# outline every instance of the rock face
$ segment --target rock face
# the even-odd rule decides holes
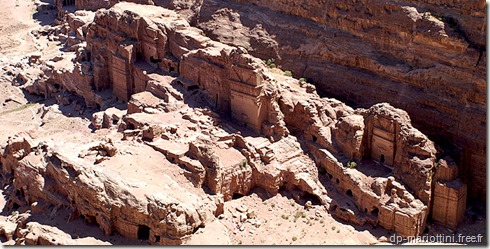
[[[264,83],[267,79],[261,61],[247,54],[242,50],[213,41],[203,35],[201,31],[189,25],[186,21],[173,12],[159,7],[141,5],[119,4],[108,10],[102,10],[97,13],[93,23],[88,27],[87,36],[87,47],[92,55],[91,59],[94,74],[93,78],[95,89],[100,90],[112,88],[114,97],[127,102],[132,94],[144,91],[149,80],[148,74],[160,70],[169,74],[179,75],[178,81],[187,88],[198,87],[206,90],[211,106],[217,108],[219,112],[231,116],[236,122],[245,124],[260,133],[262,129],[262,124],[266,121],[274,127],[271,131],[284,135],[284,131],[273,117],[268,116],[268,104],[259,104],[268,100],[263,88]],[[133,41],[121,42],[121,36]],[[214,77],[201,77],[211,73]]]
[[[15,245],[83,245],[88,243],[94,245],[110,245],[109,243],[100,241],[94,238],[74,239],[70,235],[55,227],[40,224],[40,223],[28,220],[33,215],[29,212],[21,214],[17,211],[6,217],[0,217],[0,234],[5,235],[8,242],[12,241],[16,237]]]
[[[335,97],[350,104],[367,107],[380,102],[387,102],[396,107],[406,110],[411,116],[416,127],[423,130],[434,140],[438,141],[451,154],[458,155],[457,159],[463,179],[470,183],[471,197],[485,199],[486,143],[484,138],[486,124],[485,111],[486,85],[485,22],[485,1],[474,1],[468,4],[455,1],[396,1],[388,3],[384,1],[346,1],[340,2],[318,1],[269,1],[241,0],[236,4],[204,1],[197,15],[197,26],[203,29],[208,36],[227,44],[244,47],[252,54],[263,59],[274,58],[276,64],[293,72],[294,76],[309,78],[323,95]]]
[[[98,224],[107,235],[117,232],[130,239],[149,239],[152,243],[176,244],[189,235],[206,220],[206,203],[190,193],[178,196],[172,196],[169,191],[156,193],[145,193],[140,191],[134,186],[109,171],[105,172],[88,164],[90,158],[69,158],[65,149],[62,152],[44,145],[40,145],[28,137],[19,136],[6,147],[8,154],[2,157],[3,175],[13,174],[15,181],[13,187],[22,194],[8,205],[16,204],[24,206],[36,202],[40,205],[55,205],[71,207],[75,216],[83,216],[88,222]],[[36,244],[45,242],[34,242],[43,239],[36,237],[32,243]],[[167,185],[172,186],[172,179],[166,179]],[[108,147],[107,143],[102,143],[100,147]],[[115,153],[108,152],[108,156],[116,156]],[[34,151],[37,153],[28,153]]]
[[[183,1],[155,1],[157,5],[176,10],[199,27],[210,37],[226,44],[245,48],[253,55],[265,59],[274,58],[277,64],[293,72],[295,76],[307,78],[314,82],[322,94],[338,98],[350,104],[367,107],[380,102],[387,102],[396,107],[406,110],[411,116],[417,128],[421,128],[434,140],[438,141],[451,154],[456,155],[463,180],[478,179],[470,183],[471,197],[485,199],[486,145],[484,137],[486,123],[485,114],[486,42],[484,34],[486,29],[485,14],[485,1],[476,1],[469,3],[413,0],[408,2],[360,1],[350,1],[339,3],[316,1],[301,2],[276,0],[266,3],[253,0],[238,0],[234,2],[197,1],[187,0]],[[105,1],[102,7],[98,1],[76,1],[78,9],[110,8],[118,1]],[[215,93],[213,98],[224,98]],[[104,70],[100,74],[109,75]],[[228,91],[225,82],[224,92]]]
[[[393,175],[401,180],[427,205],[430,201],[432,171],[436,164],[436,150],[433,142],[420,132],[411,126],[410,118],[406,112],[383,104],[379,104],[370,108],[367,113],[367,142],[365,153],[370,154],[372,158],[393,167]]]
[[[432,216],[434,220],[453,228],[457,227],[457,224],[463,220],[466,207],[466,203],[459,200],[465,199],[467,194],[467,185],[455,177],[458,175],[458,166],[449,158],[439,160],[437,165],[438,169],[436,173],[433,177],[433,181],[435,181],[433,203]]]
[[[436,221],[453,228],[461,221],[465,210],[467,188],[459,178],[458,165],[449,157],[442,159],[435,143],[413,126],[408,113],[387,103],[376,104],[366,109],[355,109],[335,99],[320,97],[314,85],[291,77],[285,72],[270,67],[247,51],[268,57],[271,52],[285,68],[297,51],[303,51],[306,61],[315,65],[303,68],[301,74],[320,78],[331,70],[337,70],[337,76],[318,81],[317,87],[334,90],[347,79],[358,79],[367,73],[353,68],[376,72],[361,89],[371,88],[370,82],[384,90],[388,81],[400,80],[400,65],[390,64],[392,57],[374,59],[381,20],[352,19],[340,14],[358,6],[351,3],[326,3],[315,1],[305,2],[311,20],[292,24],[290,19],[281,21],[283,27],[295,27],[294,34],[304,25],[318,28],[319,22],[330,31],[337,30],[349,45],[358,45],[361,38],[371,42],[372,47],[354,56],[347,50],[336,51],[333,42],[310,48],[313,41],[303,41],[305,46],[290,48],[299,42],[287,36],[282,40],[290,45],[274,44],[262,26],[241,36],[264,39],[238,39],[243,45],[219,36],[224,27],[208,27],[212,19],[229,18],[227,25],[238,22],[241,16],[229,9],[219,9],[219,3],[201,2],[199,22],[193,19],[196,9],[193,1],[170,1],[170,6],[182,6],[180,14],[158,6],[112,1],[58,1],[58,4],[76,4],[76,8],[99,9],[95,14],[83,11],[62,15],[68,23],[61,31],[68,33],[64,44],[70,52],[68,58],[36,64],[32,67],[47,75],[38,81],[27,79],[26,89],[47,97],[55,95],[59,103],[71,103],[65,92],[82,97],[86,105],[102,109],[92,115],[91,129],[111,137],[102,141],[89,136],[71,138],[73,142],[38,141],[44,135],[20,134],[11,138],[1,154],[2,177],[12,180],[8,209],[17,206],[61,206],[72,209],[74,216],[83,216],[88,222],[97,224],[107,234],[118,233],[128,238],[146,240],[154,244],[179,244],[223,212],[224,203],[248,194],[257,187],[272,195],[285,191],[306,207],[321,205],[338,218],[359,225],[379,225],[402,236],[420,235],[424,231],[429,214]],[[429,15],[420,16],[413,8],[375,2],[384,8],[364,8],[361,15],[402,17],[398,26],[405,25],[407,12],[413,22],[439,24]],[[398,32],[402,42],[410,36],[417,54],[423,45],[441,43],[447,48],[466,51],[461,41],[451,37],[441,38],[442,33],[426,36],[416,25],[411,32]],[[305,14],[289,2],[272,1],[270,8],[300,16]],[[408,90],[397,103],[411,103],[416,99],[411,85],[417,77],[404,75],[407,79],[402,88]],[[374,102],[373,89],[362,92],[367,98],[361,102],[356,84],[348,84],[342,91],[352,91],[352,97],[363,104]],[[441,76],[453,75],[454,70],[467,70],[468,63],[454,69],[453,65],[436,64]],[[127,103],[127,110],[107,106],[116,101]],[[426,62],[444,59],[448,54],[433,54]],[[337,18],[314,11],[323,6]],[[311,38],[318,29],[302,29]],[[34,236],[31,243],[44,243],[44,238]],[[189,19],[204,28],[205,32],[189,24]],[[267,27],[272,26],[280,14],[275,13]],[[210,39],[204,32],[219,40],[224,39],[223,43]],[[469,37],[478,45],[478,34]],[[379,60],[390,62],[381,68]],[[399,45],[386,43],[387,49]],[[434,87],[448,88],[443,83]],[[296,76],[299,69],[291,67]]]
[[[418,234],[424,229],[431,198],[431,179],[436,160],[434,144],[410,125],[410,119],[406,113],[387,104],[376,105],[367,110],[354,110],[338,102],[330,100],[302,96],[297,92],[290,100],[284,92],[281,105],[284,111],[286,123],[294,134],[308,141],[308,147],[318,165],[323,168],[340,191],[351,197],[357,208],[353,209],[344,203],[336,201],[330,205],[331,211],[342,219],[359,224],[371,223],[379,224],[388,229],[392,229],[401,235]],[[373,178],[386,167],[390,169],[395,177],[413,191],[414,196],[402,185],[391,178],[377,178],[378,184],[373,184]],[[366,169],[358,172],[347,168],[356,168],[349,166],[356,161],[357,167]],[[377,161],[374,165],[369,159]]]
[[[20,245],[45,245],[43,246],[52,245],[83,245],[88,242],[94,245],[109,245],[111,244],[101,242],[96,240],[84,241],[85,240],[75,239],[71,238],[71,236],[56,228],[40,224],[36,222],[29,222],[24,229],[19,230],[18,234],[22,239]]]
[[[56,0],[56,4],[58,11],[62,11],[63,7],[68,7],[72,6],[76,7],[76,9],[88,10],[95,11],[102,8],[109,8],[118,3],[122,1],[118,0],[96,1],[88,0]],[[153,4],[153,0],[131,0],[129,1],[124,1],[127,2],[132,2],[142,4]]]

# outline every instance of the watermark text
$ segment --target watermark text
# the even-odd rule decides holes
[[[478,243],[482,243],[483,235],[481,234],[474,235],[454,234],[438,234],[434,235],[408,236],[406,237],[395,235],[390,236],[389,240],[391,243],[398,244],[406,243],[410,244],[427,243],[455,243],[459,244]]]

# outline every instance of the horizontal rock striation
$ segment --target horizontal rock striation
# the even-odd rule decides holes
[[[295,76],[310,79],[322,94],[334,97],[353,105],[367,107],[380,102],[388,102],[394,106],[405,110],[410,114],[416,127],[423,130],[458,159],[464,180],[470,182],[471,196],[485,199],[486,143],[484,138],[486,123],[486,77],[485,4],[482,0],[467,3],[440,1],[344,1],[340,2],[320,1],[256,1],[242,0],[237,4],[205,1],[197,15],[197,26],[201,28],[211,37],[227,44],[245,47],[250,53],[263,59],[274,58],[282,68],[292,71]]]
[[[220,8],[219,2],[203,2],[197,20],[185,8],[179,13],[157,6],[128,3],[118,3],[107,9],[100,9],[93,16],[82,10],[66,15],[69,25],[64,28],[68,35],[64,41],[69,57],[56,61],[41,62],[32,67],[47,73],[40,81],[27,80],[26,89],[34,93],[57,97],[59,104],[68,101],[60,95],[65,90],[82,97],[88,106],[97,106],[103,110],[92,115],[93,131],[117,130],[121,142],[109,140],[77,145],[46,145],[25,134],[16,137],[7,144],[1,158],[2,176],[16,180],[11,188],[11,205],[27,206],[35,202],[72,208],[74,213],[98,224],[106,234],[117,232],[131,239],[142,238],[156,244],[180,244],[212,218],[223,213],[224,202],[250,193],[253,188],[260,188],[273,195],[288,190],[297,202],[321,204],[340,219],[361,225],[366,224],[379,225],[402,236],[420,235],[425,229],[430,213],[442,224],[453,227],[461,221],[466,201],[466,185],[458,180],[457,164],[449,158],[441,159],[436,144],[414,126],[409,115],[415,108],[404,111],[393,106],[404,103],[407,108],[414,101],[427,100],[431,93],[423,83],[413,89],[414,77],[402,73],[408,69],[392,59],[406,57],[379,52],[379,42],[391,51],[401,43],[378,40],[382,19],[361,19],[330,27],[333,18],[313,10],[309,19],[277,20],[285,15],[261,8],[257,14],[242,18],[237,10]],[[404,21],[417,23],[411,32],[399,33],[400,42],[411,37],[417,55],[429,42],[434,49],[440,45],[454,50],[428,55],[424,63],[445,60],[450,53],[459,60],[476,48],[466,48],[461,40],[439,33],[433,36],[417,30],[418,20],[424,25],[441,24],[429,14],[420,16],[416,9],[394,3],[383,5],[383,7],[363,11],[363,15],[399,17],[399,25],[405,27]],[[141,183],[123,179],[116,172],[134,168],[124,163],[131,158],[139,160],[148,147],[160,157],[163,170],[148,161],[153,170],[166,171],[153,180],[153,175],[141,179],[156,188],[141,188]],[[342,95],[347,93],[363,106],[384,98],[389,101],[400,96],[393,104],[383,103],[355,109],[335,99],[319,97],[316,87]],[[265,57],[273,57],[285,68],[289,64],[295,75],[313,75],[319,79],[316,85],[295,79],[250,54],[247,50]],[[428,68],[426,73],[440,72],[439,83],[469,67],[469,62],[461,59],[462,67],[446,64]],[[129,103],[126,111],[107,106],[110,98]],[[291,14],[302,16],[296,5],[272,3],[271,9],[290,7]],[[433,210],[448,200],[459,209],[455,212]],[[236,25],[238,40],[223,36],[228,25]],[[181,184],[175,181],[182,174],[194,187],[188,194]],[[343,12],[355,7],[346,3],[334,3],[337,14]],[[254,16],[264,24],[246,32],[245,28]],[[388,80],[395,91],[406,91],[402,96],[385,92]],[[302,66],[292,61],[293,57],[315,65]],[[314,1],[305,7],[320,9],[320,2]],[[336,44],[337,34],[346,39],[346,44]],[[189,20],[198,23],[205,31],[190,25]],[[128,153],[122,144],[135,146]],[[293,36],[280,29],[290,27]],[[206,196],[193,194],[206,189]],[[448,114],[438,111],[432,118]],[[327,36],[330,42],[316,43]],[[448,90],[442,83],[433,87]],[[369,46],[355,47],[368,40]],[[395,78],[403,74],[406,81]],[[269,18],[259,13],[271,13]],[[324,77],[335,71],[334,77]]]
[[[265,59],[273,58],[283,68],[292,71],[295,76],[310,79],[323,95],[334,97],[356,106],[367,107],[385,101],[410,113],[416,127],[421,129],[457,159],[464,182],[470,183],[471,197],[485,199],[486,151],[485,131],[486,125],[486,70],[485,1],[470,2],[427,0],[395,1],[346,1],[340,2],[318,1],[294,1],[276,0],[267,2],[252,0],[238,0],[233,2],[215,1],[174,0],[170,1],[132,1],[139,3],[159,5],[179,12],[213,39],[231,45],[245,48],[253,55]],[[78,9],[110,8],[118,1],[106,1],[103,6],[97,1],[75,1]]]

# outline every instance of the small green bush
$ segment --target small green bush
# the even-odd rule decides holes
[[[307,81],[307,79],[305,78],[300,78],[299,81],[302,82],[306,83]]]
[[[347,167],[351,169],[355,169],[357,167],[357,163],[352,161],[350,161],[347,163]]]
[[[321,165],[318,169],[319,174],[324,175],[327,173],[326,169],[322,166]]]
[[[291,71],[287,70],[288,71],[284,71],[284,75],[288,77],[293,77],[293,75]]]
[[[268,59],[264,61],[266,65],[270,68],[276,68],[275,59],[271,58],[269,59]]]
[[[296,212],[294,216],[296,219],[301,217],[304,218],[306,217],[306,214],[303,212],[299,211],[297,212]]]
[[[248,162],[249,161],[245,160],[241,162],[240,166],[243,168],[245,168],[248,163]]]

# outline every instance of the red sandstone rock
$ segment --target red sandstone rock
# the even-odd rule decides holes
[[[19,73],[18,77],[29,91],[49,97],[56,95],[58,101],[69,106],[70,100],[62,92],[66,90],[84,98],[86,105],[101,108],[92,117],[94,132],[102,135],[110,133],[112,127],[117,126],[121,140],[100,142],[82,138],[77,143],[51,142],[45,145],[28,134],[17,135],[7,144],[1,158],[3,176],[14,178],[9,205],[29,206],[33,203],[67,206],[91,222],[95,222],[107,235],[115,232],[135,240],[143,233],[152,244],[179,244],[189,238],[197,229],[224,212],[224,203],[237,196],[246,195],[256,186],[273,195],[286,190],[298,202],[311,198],[306,206],[311,209],[311,200],[329,209],[332,214],[350,223],[379,225],[402,236],[413,236],[423,233],[430,211],[435,220],[453,228],[462,220],[466,203],[466,186],[458,178],[457,167],[451,159],[437,161],[435,144],[412,125],[409,114],[386,103],[374,105],[368,109],[354,109],[337,100],[319,97],[313,85],[285,76],[282,71],[270,68],[238,45],[248,48],[254,54],[284,56],[281,62],[284,66],[298,50],[310,53],[324,49],[311,63],[326,61],[340,67],[364,69],[381,77],[400,80],[411,88],[421,78],[433,83],[440,79],[404,71],[403,65],[393,65],[391,54],[373,58],[375,48],[354,48],[360,54],[352,58],[350,50],[332,51],[334,45],[323,45],[310,50],[303,47],[284,49],[273,43],[263,27],[258,26],[249,32],[243,32],[244,24],[236,25],[242,45],[220,36],[225,27],[209,26],[208,5],[203,5],[203,17],[197,24],[226,44],[212,40],[187,22],[202,3],[194,4],[190,1],[172,1],[171,6],[184,8],[182,15],[159,7],[129,3],[76,1],[77,8],[86,9],[111,8],[98,10],[95,15],[78,12],[67,16],[68,24],[56,31],[70,51],[67,58],[53,59],[45,63],[36,55],[26,59],[37,73],[43,72],[47,75],[37,82],[35,74]],[[340,30],[348,45],[358,44],[361,37],[374,46],[379,43],[377,28],[394,31],[381,22],[385,16],[398,17],[395,28],[403,27],[399,40],[413,39],[417,53],[425,52],[419,44],[451,49],[439,57],[435,55],[419,64],[440,60],[465,48],[462,41],[448,36],[442,22],[430,14],[421,14],[414,8],[392,4],[372,3],[384,6],[348,16],[342,14],[367,3],[326,3],[330,15],[318,12],[323,5],[313,1],[302,11],[286,2],[274,1],[269,7],[305,17]],[[27,244],[70,244],[70,238],[63,232],[30,222],[23,236]],[[439,78],[466,70],[471,63],[464,60],[458,71],[440,64],[424,73],[440,70]],[[213,19],[225,18],[228,25],[240,22],[240,15],[232,10],[221,10]],[[128,104],[127,112],[105,106],[112,96]],[[302,72],[319,78],[320,63]],[[155,160],[142,159],[142,153],[160,158],[164,168],[155,167]],[[338,78],[352,72],[352,79],[358,79],[362,72],[340,70]],[[157,175],[128,174],[128,168],[136,171],[141,168]],[[255,216],[244,211],[239,218],[242,223]],[[181,172],[192,183],[193,189],[174,172]],[[216,196],[210,197],[202,193],[203,186]],[[319,169],[325,172],[326,181],[320,181]],[[309,38],[319,30],[305,29]],[[413,88],[403,97],[413,100]],[[416,25],[410,33],[405,29],[408,24]],[[355,97],[366,88],[352,90]],[[358,84],[349,84],[343,91],[347,91]],[[451,111],[443,109],[439,115],[447,115]],[[421,98],[422,103],[430,105],[428,98]],[[11,227],[4,228],[4,233],[11,234]],[[429,29],[437,30],[430,35],[424,32]],[[42,116],[49,120],[49,109]],[[177,171],[170,166],[178,165],[182,171]],[[364,19],[365,15],[373,15],[372,20]],[[131,166],[135,159],[142,165]],[[298,41],[286,39],[293,46]],[[444,87],[447,82],[442,81],[437,87]],[[275,47],[270,51],[260,51],[264,48]],[[327,82],[320,80],[319,88]],[[314,39],[303,44],[310,46]],[[289,22],[286,27],[297,27]],[[471,39],[478,40],[476,33]]]
[[[245,47],[251,54],[266,60],[274,57],[278,66],[291,71],[297,76],[311,79],[323,93],[365,107],[381,102],[387,102],[396,107],[406,110],[411,116],[415,125],[422,128],[433,139],[441,140],[461,148],[457,155],[459,164],[463,165],[462,177],[471,183],[473,197],[485,198],[484,180],[473,181],[469,179],[481,179],[485,173],[485,109],[485,31],[485,4],[482,0],[469,3],[434,1],[387,2],[383,1],[345,1],[341,2],[315,1],[304,2],[279,0],[266,2],[253,0],[241,0],[237,3],[213,4],[204,2],[200,8],[197,26],[203,29],[207,35],[227,44]],[[255,9],[251,15],[247,9]],[[229,37],[230,32],[237,37]]]

